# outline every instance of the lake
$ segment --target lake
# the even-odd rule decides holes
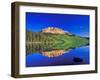
[[[89,52],[90,54],[89,50],[89,46],[82,46],[84,47],[80,47],[66,51],[61,50],[51,51],[43,52],[39,53],[41,52],[32,53],[28,53],[28,55],[26,55],[26,67],[32,67],[47,66],[54,66],[69,65],[78,65],[85,64],[89,64],[90,57],[88,56],[90,56]],[[52,54],[55,53],[57,54]]]

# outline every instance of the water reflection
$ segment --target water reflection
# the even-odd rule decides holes
[[[63,54],[68,52],[72,49],[58,50],[60,49],[52,49],[54,48],[50,45],[48,45],[44,44],[46,45],[42,44],[27,44],[26,47],[26,55],[39,53],[43,55],[44,56],[51,58],[51,57],[55,57],[63,55]]]
[[[53,51],[49,51],[39,52],[43,55],[46,56],[52,58],[50,57],[55,57],[63,55],[65,52],[65,50],[51,50]],[[69,50],[68,49],[68,51],[69,51]]]
[[[44,51],[49,51],[53,49],[51,45],[45,44],[26,44],[26,53],[32,53]]]
[[[89,64],[90,62],[90,57],[88,56],[90,56],[89,52],[90,54],[89,50],[89,46],[85,46],[81,47],[78,47],[74,49],[69,50],[65,51],[67,50],[55,50],[43,51],[39,52],[41,51],[37,51],[32,53],[28,53],[26,56],[26,67],[30,67],[45,66],[49,66],[64,65],[76,65],[85,64]]]

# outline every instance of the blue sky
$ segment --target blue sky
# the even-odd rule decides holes
[[[26,30],[32,31],[34,32],[38,32],[45,28],[49,27],[50,26],[60,28],[64,30],[65,31],[67,31],[73,34],[84,37],[89,37],[89,29],[90,23],[89,25],[90,19],[89,20],[90,16],[88,15],[83,15],[69,14],[60,14],[46,13],[40,13],[26,12]]]

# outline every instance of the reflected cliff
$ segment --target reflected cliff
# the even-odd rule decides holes
[[[48,51],[40,52],[42,55],[46,56],[52,58],[50,57],[55,57],[63,55],[66,51],[64,50],[51,50],[53,51]],[[67,53],[69,51],[68,49]]]
[[[73,49],[75,48],[60,50],[62,49],[55,49],[51,46],[53,45],[48,44],[50,45],[46,44],[38,44],[40,43],[36,44],[38,43],[34,44],[28,44],[30,43],[26,44],[26,55],[34,54],[38,53],[42,55],[50,58],[55,57],[61,56],[62,55],[68,52],[72,49]]]

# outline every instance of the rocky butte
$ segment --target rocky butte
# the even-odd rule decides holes
[[[64,30],[54,27],[50,27],[43,29],[42,32],[46,33],[59,34],[63,34],[68,33],[69,35],[69,32],[65,32]]]

